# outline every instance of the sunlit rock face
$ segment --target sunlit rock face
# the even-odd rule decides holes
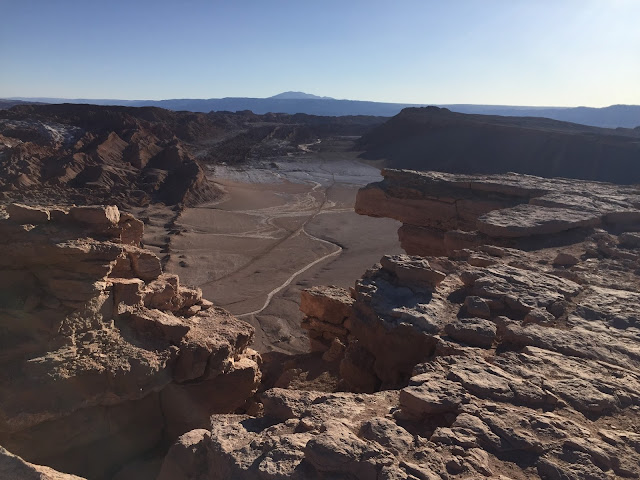
[[[106,477],[125,462],[150,450],[164,440],[173,440],[186,431],[208,425],[210,413],[234,412],[256,391],[260,378],[257,354],[248,348],[254,329],[202,298],[200,290],[182,286],[177,276],[163,273],[158,257],[140,246],[143,223],[113,206],[96,206],[63,208],[11,204],[4,207],[0,224],[0,243],[3,253],[0,263],[0,365],[0,444],[27,461],[94,478]]]

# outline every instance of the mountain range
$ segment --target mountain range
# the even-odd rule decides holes
[[[408,107],[423,107],[428,105],[349,100],[318,96],[302,92],[289,91],[266,98],[233,97],[201,99],[133,100],[99,99],[22,98],[0,99],[0,108],[9,108],[13,102],[24,101],[44,103],[77,103],[101,105],[142,106],[154,106],[176,111],[206,112],[215,111],[229,111],[233,112],[249,110],[256,114],[277,113],[295,114],[300,113],[325,116],[365,115],[391,117]],[[541,117],[586,125],[608,128],[633,128],[640,125],[640,105],[614,105],[600,108],[584,107],[540,107],[460,104],[444,104],[439,106],[460,113],[528,117]]]

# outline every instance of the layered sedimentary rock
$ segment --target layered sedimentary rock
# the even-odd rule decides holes
[[[313,348],[324,351],[328,361],[339,362],[344,389],[353,393],[324,393],[271,389],[261,395],[264,417],[215,416],[211,428],[191,432],[175,443],[165,460],[160,478],[190,479],[209,478],[319,478],[398,479],[499,478],[585,479],[637,478],[640,461],[640,208],[638,188],[574,182],[507,175],[489,179],[392,171],[394,180],[402,176],[407,182],[390,184],[369,186],[358,200],[372,213],[391,216],[445,234],[454,229],[465,241],[456,248],[447,248],[437,242],[431,254],[386,256],[363,276],[351,291],[330,287],[314,287],[303,294],[301,305]],[[540,216],[522,214],[517,205],[534,205]],[[478,233],[478,225],[493,225],[496,229]],[[448,213],[441,204],[459,205]]]
[[[295,115],[277,114],[256,115],[249,111],[197,113],[171,111],[153,107],[130,107],[91,105],[58,104],[54,105],[18,105],[8,110],[0,110],[0,200],[45,203],[115,203],[121,206],[143,206],[154,203],[194,205],[220,196],[222,191],[206,179],[203,163],[243,163],[250,160],[274,158],[301,152],[301,145],[339,136],[358,136],[384,121],[383,117],[321,117],[299,114]]]
[[[386,169],[382,172],[385,180],[367,186],[359,191],[355,208],[358,213],[372,216],[393,218],[404,223],[398,233],[401,244],[407,253],[415,255],[449,255],[455,250],[485,244],[492,244],[525,248],[539,248],[543,242],[578,241],[576,229],[597,227],[621,230],[640,223],[640,192],[637,187],[564,179],[546,179],[525,175],[510,174],[502,175],[468,175]]]
[[[9,204],[0,213],[0,244],[3,252],[0,265],[0,445],[27,461],[94,478],[105,478],[128,461],[189,430],[208,425],[210,413],[236,412],[256,390],[260,379],[257,354],[248,348],[254,329],[203,299],[199,290],[182,286],[177,276],[163,273],[158,257],[139,246],[143,231],[142,222],[113,206],[54,208]]]

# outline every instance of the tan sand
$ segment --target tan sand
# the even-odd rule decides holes
[[[220,201],[185,210],[176,221],[174,227],[179,233],[170,236],[170,254],[166,267],[168,271],[178,273],[184,283],[200,286],[205,297],[254,325],[257,329],[255,347],[261,352],[274,351],[297,353],[308,351],[308,339],[299,326],[302,316],[298,309],[301,289],[318,284],[332,284],[351,287],[364,270],[377,262],[383,254],[400,252],[396,232],[399,224],[392,220],[363,217],[352,212],[356,193],[360,186],[380,178],[378,170],[355,160],[352,155],[308,154],[301,159],[284,159],[274,175],[269,173],[262,164],[253,172],[248,166],[243,169],[244,177],[235,171],[231,179],[215,177],[215,181],[225,188],[227,195]],[[243,182],[242,178],[250,179],[255,183]]]

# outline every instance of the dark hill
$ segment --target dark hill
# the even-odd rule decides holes
[[[534,117],[510,117],[462,114],[435,107],[407,108],[384,124],[372,130],[361,138],[359,147],[364,150],[363,157],[367,159],[383,159],[388,167],[421,170],[435,170],[456,173],[494,173],[515,172],[547,177],[565,177],[621,183],[640,183],[640,129],[605,129]]]

